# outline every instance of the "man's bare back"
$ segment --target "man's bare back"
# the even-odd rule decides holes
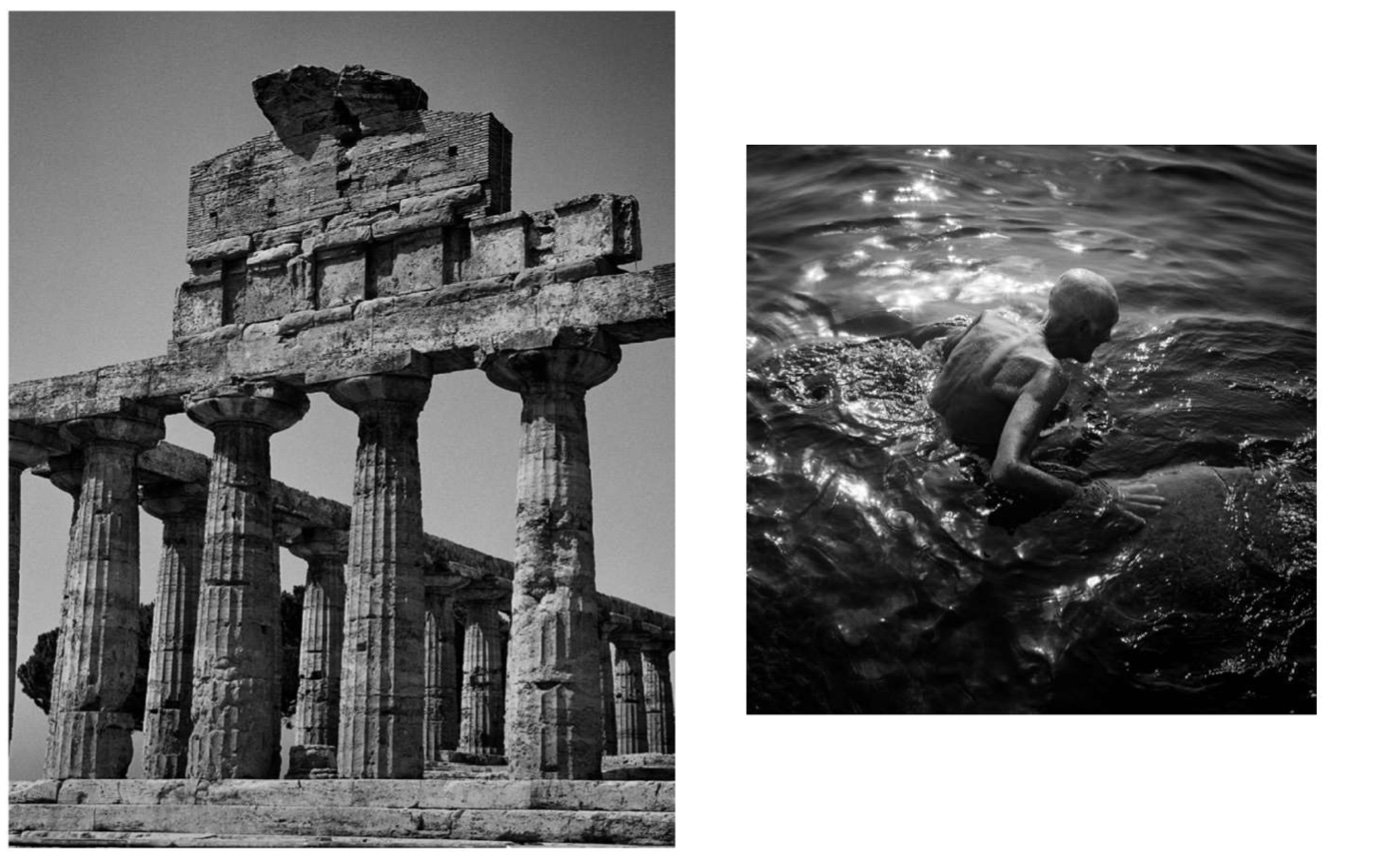
[[[1004,426],[1022,392],[1034,377],[1042,372],[1063,375],[1059,362],[1045,347],[1042,338],[1012,321],[989,313],[983,313],[963,332],[952,335],[945,345],[946,355],[944,367],[929,397],[932,408],[942,416],[953,439],[960,443],[996,449]]]
[[[1030,462],[1033,449],[1068,384],[1062,360],[1090,361],[1095,348],[1108,340],[1119,315],[1116,292],[1105,279],[1086,269],[1074,269],[1061,276],[1051,293],[1048,316],[1036,330],[986,312],[964,330],[950,335],[945,345],[945,363],[929,397],[930,405],[943,419],[954,441],[996,451],[990,475],[995,484],[1027,496],[1060,503],[1083,496],[1085,488],[1045,473]],[[1122,513],[1140,523],[1164,503],[1149,483],[1128,480],[1103,483],[1097,486]]]

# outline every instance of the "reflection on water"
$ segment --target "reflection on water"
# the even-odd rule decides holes
[[[748,511],[749,711],[753,712],[1313,711],[1315,707],[1315,152],[1297,149],[754,147],[749,154]],[[1036,449],[1047,465],[1085,479],[1167,470],[1179,499],[1144,535],[1089,508],[1030,509],[988,485],[985,463],[946,442],[923,400],[940,362],[932,347],[879,338],[924,323],[994,309],[1034,324],[1060,271],[1091,267],[1117,284],[1122,320],[1090,366],[1071,365],[1071,387]]]

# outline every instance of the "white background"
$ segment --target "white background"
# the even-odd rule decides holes
[[[1369,291],[1368,25],[1332,4],[1194,3],[683,3],[677,21],[678,502],[677,545],[678,848],[681,854],[868,855],[872,854],[1039,855],[1367,855],[1371,716],[1369,654],[1370,562],[1360,536],[1371,528],[1356,486],[1368,479],[1368,458],[1359,454],[1368,402],[1363,343]],[[1321,419],[1319,713],[1316,717],[745,717],[743,423],[738,417],[744,355],[744,145],[751,143],[1315,143],[1319,145]]]

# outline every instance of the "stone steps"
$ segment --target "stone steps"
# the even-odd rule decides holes
[[[467,841],[503,843],[586,843],[671,846],[674,841],[674,783],[653,781],[327,780],[288,781],[106,780],[16,782],[11,788],[10,829],[12,845],[267,845],[296,846],[327,845],[389,845],[393,839],[411,845],[461,845]]]

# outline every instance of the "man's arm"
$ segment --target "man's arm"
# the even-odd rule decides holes
[[[1067,378],[1059,367],[1047,367],[1040,369],[1022,390],[1004,427],[991,475],[994,484],[1034,497],[1061,503],[1071,500],[1084,491],[1080,486],[1054,477],[1031,465],[1029,459],[1032,448],[1067,386]],[[1137,525],[1144,525],[1146,518],[1158,512],[1165,502],[1153,483],[1143,480],[1100,480],[1095,483],[1107,493],[1108,501],[1116,510]]]
[[[1041,430],[1047,425],[1050,415],[1067,387],[1067,379],[1060,367],[1047,365],[1040,368],[1022,389],[1003,428],[991,474],[994,484],[1028,496],[1061,503],[1074,497],[1079,490],[1075,484],[1051,476],[1030,464],[1030,454]]]

